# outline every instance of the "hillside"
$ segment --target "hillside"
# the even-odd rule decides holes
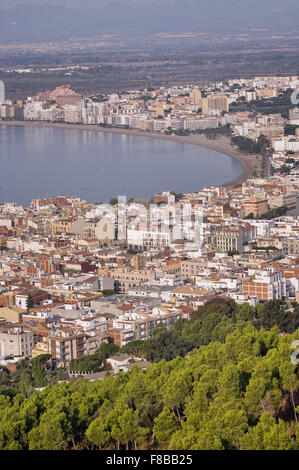
[[[0,394],[0,449],[60,450],[65,449],[138,449],[207,450],[299,450],[298,402],[298,367],[290,361],[291,342],[299,338],[299,329],[292,335],[280,336],[277,326],[269,331],[263,329],[257,330],[250,323],[244,328],[239,328],[228,334],[224,342],[212,341],[209,345],[193,350],[186,358],[178,357],[169,361],[163,360],[152,365],[144,372],[135,366],[129,373],[119,373],[115,378],[107,376],[103,381],[87,382],[81,379],[74,383],[63,382],[57,385],[49,385],[43,392],[35,392],[28,398],[18,394],[11,398]]]

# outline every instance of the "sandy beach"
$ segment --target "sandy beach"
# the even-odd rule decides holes
[[[117,134],[125,134],[140,137],[147,137],[170,140],[199,146],[211,149],[233,157],[240,163],[243,168],[243,172],[240,177],[228,183],[221,185],[227,187],[237,187],[245,180],[252,176],[255,171],[259,175],[261,171],[262,157],[259,155],[245,155],[240,152],[231,145],[229,137],[221,136],[214,140],[210,140],[204,135],[196,134],[192,134],[188,136],[164,135],[162,134],[136,130],[137,129],[107,128],[91,125],[85,125],[61,123],[57,123],[26,121],[0,121],[0,125],[42,127],[59,128],[79,130],[86,130],[96,132],[107,132]]]

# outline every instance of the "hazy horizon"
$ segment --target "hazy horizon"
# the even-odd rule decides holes
[[[151,0],[151,5],[150,6],[148,0],[0,0],[0,9],[10,9],[16,6],[21,5],[49,5],[62,6],[70,8],[84,7],[91,8],[102,8],[109,5],[114,4],[120,4],[138,7],[142,6],[145,7],[156,5],[171,4],[179,3],[177,0]]]
[[[145,0],[14,0],[0,0],[1,13],[0,18],[0,41],[21,41],[46,39],[53,40],[75,36],[91,36],[105,34],[134,34],[168,32],[223,32],[232,31],[245,32],[264,28],[273,31],[295,31],[297,38],[298,30],[299,4],[297,0],[285,0],[282,7],[280,0],[245,0],[241,2],[236,0],[154,0],[150,4]]]

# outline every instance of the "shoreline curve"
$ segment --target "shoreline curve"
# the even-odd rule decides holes
[[[124,134],[139,137],[148,137],[162,139],[199,146],[210,149],[229,156],[233,158],[239,162],[243,169],[242,174],[237,178],[231,181],[217,186],[231,188],[239,186],[252,175],[257,168],[256,164],[261,165],[262,156],[258,155],[245,155],[237,150],[231,145],[230,138],[226,136],[221,136],[213,140],[208,139],[204,134],[193,134],[186,136],[167,135],[148,131],[140,131],[136,129],[128,129],[108,127],[100,127],[95,125],[91,125],[44,122],[42,121],[8,121],[0,120],[0,125],[17,126],[43,127],[54,128],[60,128],[72,130],[86,130],[96,132],[106,132],[116,134]]]

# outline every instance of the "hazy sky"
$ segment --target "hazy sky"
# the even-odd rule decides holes
[[[58,5],[62,5],[68,7],[80,7],[84,6],[91,7],[96,7],[100,8],[107,5],[114,3],[119,3],[131,5],[138,6],[138,5],[145,6],[156,4],[164,4],[177,3],[177,0],[114,0],[0,0],[0,8],[10,8],[16,5],[29,4],[39,5],[43,4]]]

